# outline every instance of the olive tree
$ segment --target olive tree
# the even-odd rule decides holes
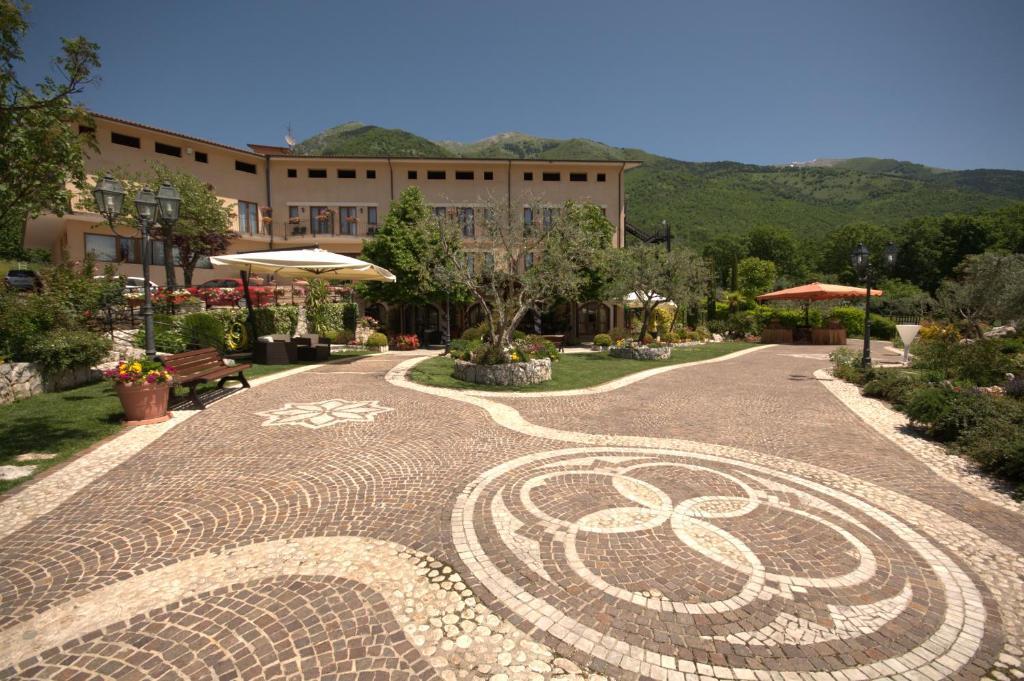
[[[442,287],[457,287],[466,291],[480,306],[489,325],[487,343],[500,349],[509,347],[514,331],[529,311],[542,308],[558,300],[576,301],[590,284],[593,269],[609,251],[614,228],[597,206],[568,202],[560,206],[551,206],[532,201],[514,206],[503,200],[491,200],[485,206],[448,211],[437,216],[433,250],[437,256],[432,271]]]
[[[940,285],[936,296],[939,309],[952,320],[962,320],[975,334],[980,336],[982,322],[1010,324],[1024,319],[1024,254],[1010,254],[994,252],[988,252],[978,255],[968,256],[958,269],[959,278],[946,280]]]

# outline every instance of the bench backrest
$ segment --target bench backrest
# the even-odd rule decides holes
[[[191,377],[203,374],[204,372],[224,366],[224,362],[217,350],[213,348],[206,348],[197,350],[179,353],[165,357],[163,361],[166,366],[172,366],[174,379],[179,382],[187,381]]]

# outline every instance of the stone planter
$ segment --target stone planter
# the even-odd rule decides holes
[[[493,365],[482,365],[456,359],[454,371],[454,377],[464,381],[488,385],[499,385],[520,386],[541,383],[551,379],[551,360],[546,358],[530,360],[526,362],[517,362]]]
[[[166,420],[170,417],[167,411],[170,383],[140,384],[130,384],[116,383],[115,388],[122,405],[128,425],[139,425],[159,422]]]
[[[609,354],[614,357],[629,359],[644,360],[662,360],[667,359],[671,356],[672,348],[671,346],[656,347],[642,346],[631,347],[630,345],[625,347],[614,347],[609,350]]]
[[[385,353],[389,351],[389,346],[385,345],[383,346],[365,346],[368,351],[378,353]]]

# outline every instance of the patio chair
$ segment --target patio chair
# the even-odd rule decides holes
[[[297,344],[293,342],[288,335],[284,334],[270,336],[270,341],[258,339],[253,348],[253,361],[260,364],[278,365],[295,363],[298,359],[297,352]]]
[[[297,349],[298,361],[327,361],[330,357],[330,343],[321,343],[320,338],[318,334],[304,334],[293,339]]]

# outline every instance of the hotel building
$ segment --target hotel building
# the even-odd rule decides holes
[[[517,204],[536,203],[556,207],[568,200],[599,205],[615,228],[614,247],[624,244],[624,172],[638,163],[611,161],[305,156],[292,154],[288,148],[253,144],[246,150],[103,115],[93,113],[97,151],[90,151],[85,164],[91,186],[101,173],[116,168],[143,173],[153,161],[193,175],[206,182],[234,214],[229,252],[237,252],[313,246],[358,257],[365,239],[371,238],[395,198],[407,187],[417,185],[435,210],[456,211],[466,226],[467,239],[473,238],[473,212],[496,200]],[[50,250],[54,261],[81,259],[90,252],[99,264],[113,263],[123,275],[142,276],[140,238],[116,236],[98,214],[86,210],[75,199],[65,215],[44,215],[28,222],[24,247]],[[596,300],[579,305],[567,306],[545,319],[545,332],[564,332],[572,336],[588,337],[622,323],[621,309]],[[436,335],[439,311],[429,306],[375,306],[367,312],[381,316],[390,330]],[[194,272],[193,285],[214,278],[237,277],[239,272],[202,263]],[[453,314],[453,332],[472,324],[480,317],[471,306]],[[151,277],[158,285],[164,283],[163,253],[156,247]]]

